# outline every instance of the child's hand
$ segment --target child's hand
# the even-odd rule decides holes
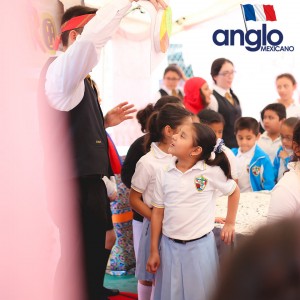
[[[225,221],[225,225],[224,225],[222,230],[221,233],[221,238],[224,242],[226,244],[230,245],[234,240],[235,232],[235,228],[234,224],[230,224]]]
[[[224,224],[225,224],[226,218],[220,217],[215,217],[215,223]]]
[[[157,252],[153,254],[150,254],[147,264],[146,270],[150,273],[156,273],[160,265],[160,257],[158,252]]]
[[[281,159],[285,159],[285,158],[289,157],[289,155],[285,150],[281,150],[279,154],[279,156]]]

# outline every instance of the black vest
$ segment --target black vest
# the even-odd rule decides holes
[[[159,92],[161,95],[161,97],[166,96],[170,96],[165,90],[161,89],[160,88]],[[178,94],[178,99],[179,97],[182,101],[183,98],[183,95],[181,91],[179,89]]]
[[[230,92],[232,96],[234,101],[234,105],[231,104],[226,98],[222,96],[214,90],[213,89],[213,94],[215,97],[218,103],[218,111],[223,117],[225,121],[225,124],[223,134],[223,139],[227,147],[232,148],[238,147],[236,139],[234,132],[234,125],[236,120],[241,117],[241,113],[242,115],[240,104],[238,99],[236,95],[230,89]]]
[[[93,175],[108,175],[108,170],[109,162],[107,146],[107,138],[104,126],[104,118],[98,101],[97,94],[87,80],[84,80],[85,88],[84,96],[79,104],[71,110],[67,112],[59,111],[51,107],[45,94],[45,79],[48,68],[55,58],[51,58],[46,64],[42,71],[40,78],[39,95],[39,102],[41,126],[43,130],[44,142],[46,149],[45,153],[47,154],[47,146],[54,146],[60,157],[66,157],[71,156],[71,162],[73,166],[71,176],[78,177]],[[58,174],[58,177],[64,178],[65,174]],[[60,173],[64,172],[62,167],[59,167]],[[51,116],[50,120],[44,116]]]

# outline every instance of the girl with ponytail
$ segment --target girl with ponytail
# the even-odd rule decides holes
[[[233,243],[235,222],[239,199],[239,189],[236,183],[231,177],[230,166],[227,158],[222,149],[223,142],[220,138],[216,143],[216,135],[210,127],[203,124],[193,123],[182,127],[180,131],[174,135],[168,151],[173,157],[169,165],[158,172],[151,203],[153,207],[151,218],[151,242],[150,255],[147,265],[147,270],[152,273],[157,273],[155,287],[154,299],[178,299],[187,300],[200,299],[204,300],[209,299],[216,283],[217,275],[218,258],[213,232],[217,190],[228,197],[228,209],[225,224],[221,233],[222,240],[228,244]],[[162,230],[162,236],[159,249],[159,241]]]
[[[142,230],[140,236],[134,234],[134,241],[135,253],[137,253],[136,262],[136,276],[138,280],[138,296],[140,300],[150,300],[152,289],[153,274],[146,272],[146,264],[149,256],[150,242],[150,224],[152,208],[151,200],[153,196],[156,174],[162,167],[170,162],[173,156],[167,152],[172,140],[172,136],[178,132],[180,126],[192,123],[191,114],[181,106],[173,104],[167,104],[158,111],[155,111],[149,118],[146,128],[148,133],[144,138],[144,150],[150,149],[150,151],[139,160],[136,166],[134,174],[131,181],[130,202],[132,208],[137,212],[144,217],[143,221]],[[133,231],[135,234],[135,224],[133,224]]]

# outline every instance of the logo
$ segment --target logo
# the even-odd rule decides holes
[[[207,184],[208,181],[209,180],[202,176],[199,177],[195,177],[195,180],[194,180],[197,191],[202,192],[205,188]]]
[[[247,4],[241,6],[246,31],[239,29],[234,30],[224,29],[219,29],[214,32],[212,38],[215,45],[220,46],[234,46],[238,43],[250,52],[263,51],[265,52],[294,51],[294,46],[286,46],[282,44],[284,37],[282,32],[276,28],[269,31],[266,24],[262,24],[261,29],[256,30],[247,28],[247,21],[259,21],[266,22],[271,21],[273,22],[278,20],[273,5],[255,5]]]
[[[252,172],[254,176],[258,176],[260,174],[260,170],[261,168],[257,166],[253,166],[252,168]]]

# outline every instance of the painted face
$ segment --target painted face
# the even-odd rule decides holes
[[[237,142],[239,146],[242,153],[248,152],[255,144],[259,137],[259,135],[257,136],[254,134],[252,130],[244,129],[242,130],[238,130],[236,136]]]
[[[194,138],[194,132],[191,125],[185,125],[183,126],[182,126],[179,132],[173,135],[172,140],[172,142],[168,150],[169,153],[179,158],[185,158],[189,157],[191,152],[196,148],[193,144]]]
[[[279,78],[276,82],[276,85],[277,91],[280,97],[283,101],[288,101],[292,99],[293,98],[293,94],[296,88],[296,85],[293,85],[292,81],[289,78],[285,77],[281,77],[283,78]]]
[[[207,83],[204,83],[201,88],[201,90],[205,98],[207,104],[211,103],[210,102],[210,97],[212,93],[212,92],[209,87]]]
[[[293,136],[293,128],[290,127],[284,124],[282,124],[280,132],[282,143],[283,148],[289,150],[291,150],[292,149],[293,141],[292,142]]]
[[[279,120],[279,117],[275,111],[271,110],[267,110],[264,112],[263,121],[264,127],[267,132],[272,134],[279,133],[280,133],[281,123],[282,125],[282,120]]]
[[[235,72],[234,67],[231,63],[227,62],[225,62],[222,66],[218,74],[219,75],[214,76],[215,82],[216,80],[216,85],[226,90],[230,89],[231,88]]]
[[[172,90],[176,89],[178,84],[180,80],[180,77],[176,72],[170,71],[166,73],[163,80],[164,81],[164,85],[169,89]]]
[[[222,138],[224,126],[225,125],[221,122],[213,122],[215,123],[211,123],[209,126],[215,133],[217,138]]]

